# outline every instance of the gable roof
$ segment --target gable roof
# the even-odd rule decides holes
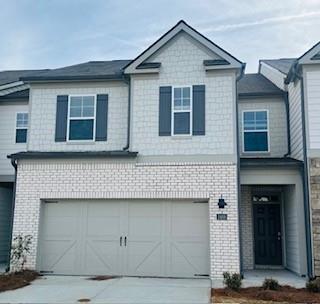
[[[280,89],[276,86],[269,80],[261,74],[257,73],[255,74],[244,74],[242,78],[238,81],[237,85],[238,93],[240,97],[261,96],[281,96],[286,93]]]
[[[113,60],[111,61],[92,61],[84,63],[69,66],[56,69],[52,69],[42,73],[21,77],[20,79],[24,81],[52,81],[75,80],[100,80],[115,79],[115,80],[123,78],[123,67],[128,64],[132,60]]]
[[[168,31],[157,40],[144,51],[136,57],[136,58],[126,65],[124,69],[125,73],[132,73],[136,72],[137,67],[158,50],[179,33],[182,31],[184,31],[206,47],[228,62],[227,67],[230,68],[243,68],[244,64],[239,60],[226,51],[221,48],[189,25],[183,20],[180,20],[177,24]],[[221,64],[219,68],[223,68]]]
[[[5,85],[11,83],[17,82],[19,81],[21,77],[26,77],[28,76],[40,74],[44,72],[49,71],[48,69],[42,69],[40,70],[16,70],[0,71],[0,86]]]
[[[320,41],[317,43],[303,54],[297,59],[299,64],[306,64],[315,63],[314,60],[318,61],[318,59],[320,64]]]
[[[288,74],[292,65],[296,60],[296,58],[282,58],[278,59],[264,59],[259,61],[265,63],[268,65],[274,68],[282,73],[286,75]]]

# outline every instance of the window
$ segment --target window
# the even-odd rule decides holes
[[[28,113],[17,113],[16,118],[16,143],[25,143],[27,142],[27,138],[28,120]]]
[[[192,106],[191,87],[177,87],[173,89],[172,120],[172,135],[191,135],[192,131]]]
[[[70,96],[69,105],[68,140],[94,140],[95,118],[95,96]]]
[[[247,111],[243,112],[243,148],[244,152],[269,152],[268,135],[268,113],[265,109],[261,111]]]

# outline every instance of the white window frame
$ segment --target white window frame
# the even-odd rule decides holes
[[[80,142],[95,142],[96,126],[96,111],[97,95],[95,94],[74,94],[68,96],[68,108],[67,127],[67,142],[75,143]],[[94,115],[91,117],[70,117],[71,99],[73,97],[94,97]],[[93,138],[91,139],[77,140],[69,139],[70,125],[70,121],[73,120],[90,120],[88,119],[93,119]]]
[[[171,136],[178,137],[188,136],[192,136],[193,130],[193,95],[192,86],[190,85],[181,85],[179,86],[172,86],[171,106]],[[190,109],[188,110],[175,110],[174,107],[174,89],[176,88],[189,88],[190,90]],[[186,113],[189,112],[190,118],[190,130],[189,134],[174,134],[174,114],[177,113]]]
[[[25,111],[18,111],[20,112],[16,112],[15,119],[15,132],[14,143],[17,144],[26,144],[28,140],[29,121],[29,112]],[[17,120],[18,114],[28,114],[28,122],[27,127],[18,127],[17,124]],[[19,129],[26,129],[27,131],[26,142],[16,142],[17,130]]]
[[[270,153],[270,141],[269,122],[269,110],[267,109],[249,109],[247,110],[243,110],[242,113],[242,153],[249,154],[257,154],[257,153],[261,154]],[[266,151],[245,151],[245,147],[244,138],[245,133],[252,133],[255,132],[267,132],[268,148]],[[245,130],[244,127],[245,122],[244,121],[244,115],[245,113],[249,113],[251,112],[266,112],[267,116],[267,128],[263,130]]]

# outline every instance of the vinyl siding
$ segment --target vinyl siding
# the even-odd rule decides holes
[[[14,170],[11,164],[9,159],[7,159],[7,155],[17,152],[26,150],[26,143],[15,143],[15,133],[16,117],[16,113],[21,112],[28,112],[28,107],[27,102],[18,102],[13,102],[0,104],[0,166],[0,175],[14,175]]]
[[[10,243],[9,244],[10,236],[10,223],[11,219],[12,195],[12,188],[7,188],[0,185],[0,263],[6,263],[7,261],[8,254]]]
[[[307,106],[306,104],[307,110],[307,115],[308,129],[309,139],[308,137],[309,145],[309,149],[312,150],[316,149],[320,151],[320,67],[319,65],[318,70],[306,71],[305,76],[306,74],[306,80],[305,87],[306,85]]]
[[[247,157],[282,157],[288,152],[287,135],[287,118],[286,114],[285,103],[282,98],[258,98],[254,99],[241,99],[239,102],[239,140],[241,155],[242,157],[246,156]],[[269,116],[269,145],[270,153],[243,153],[243,111],[247,110],[268,110]]]
[[[290,113],[290,120],[291,142],[291,156],[299,160],[303,160],[303,148],[302,125],[301,101],[301,83],[298,79],[295,83],[291,82],[288,86],[288,93]]]
[[[278,87],[283,90],[285,89],[284,80],[286,76],[286,75],[277,70],[270,66],[262,62],[261,64],[260,62],[260,73],[270,80],[272,82]]]

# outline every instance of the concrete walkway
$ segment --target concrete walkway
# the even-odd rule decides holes
[[[17,290],[0,293],[0,303],[75,303],[84,303],[133,304],[144,304],[159,303],[164,304],[168,303],[185,304],[189,303],[196,304],[209,303],[210,290],[211,284],[210,280],[202,279],[173,279],[151,278],[119,278],[100,281],[89,280],[85,277],[67,276],[45,276],[34,281],[31,285]],[[83,302],[85,298],[91,301]]]

